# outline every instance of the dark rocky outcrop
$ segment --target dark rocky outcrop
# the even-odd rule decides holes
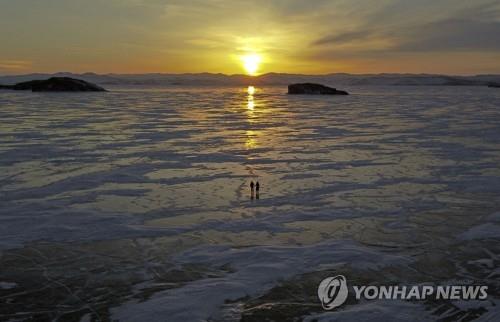
[[[309,94],[332,95],[349,95],[346,91],[337,90],[337,89],[325,86],[320,84],[308,83],[300,83],[298,84],[292,84],[288,86],[288,94]]]
[[[91,83],[82,80],[66,77],[53,77],[46,80],[36,80],[24,82],[13,85],[0,85],[0,89],[23,90],[30,90],[34,92],[101,92],[106,90],[101,87]]]

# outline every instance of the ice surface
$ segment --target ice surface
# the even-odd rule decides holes
[[[143,252],[163,253],[171,265],[201,264],[209,267],[226,264],[236,271],[214,279],[200,278],[172,289],[163,288],[140,303],[125,296],[120,303],[105,304],[118,316],[125,317],[129,314],[151,320],[166,306],[179,311],[169,313],[180,318],[185,314],[201,319],[220,315],[219,308],[225,300],[261,294],[285,279],[305,271],[316,271],[342,261],[387,265],[393,257],[409,262],[418,257],[424,263],[431,252],[439,265],[424,268],[445,281],[470,271],[457,264],[479,265],[483,274],[470,276],[491,284],[498,260],[493,257],[499,237],[500,181],[500,92],[480,87],[346,87],[352,95],[344,97],[290,97],[279,87],[258,88],[252,97],[243,88],[221,87],[189,88],[185,87],[113,89],[108,93],[81,94],[0,92],[0,249],[11,254],[51,243],[61,243],[70,248],[77,245],[151,238],[151,243]],[[163,249],[154,241],[167,237],[185,246],[188,239],[198,247],[179,256],[177,251]],[[381,318],[398,310],[416,313],[422,308],[414,304],[394,303],[377,311]],[[251,198],[248,184],[252,180],[262,183],[259,199]],[[178,298],[195,300],[200,309],[187,311]],[[143,261],[129,269],[136,270],[153,265],[146,255]],[[488,253],[473,259],[471,249]],[[359,308],[363,312],[379,304],[371,303]],[[446,262],[451,251],[453,263]],[[24,281],[12,280],[21,286]]]
[[[3,92],[0,97],[1,112],[0,177],[1,182],[0,243],[2,247],[20,246],[32,240],[89,240],[151,235],[159,233],[151,225],[141,225],[159,218],[186,218],[183,227],[190,226],[195,230],[217,226],[238,231],[258,226],[265,230],[287,230],[286,224],[300,220],[328,221],[334,218],[377,216],[397,216],[399,221],[421,211],[458,209],[471,204],[496,209],[494,199],[500,191],[499,160],[498,93],[484,88],[383,88],[359,89],[349,98],[288,97],[281,88],[260,88],[252,98],[243,89],[227,88],[118,91],[88,95],[17,93]],[[250,203],[247,187],[251,179],[260,179],[262,187],[259,203]],[[161,227],[164,233],[177,230],[167,219]],[[189,216],[199,214],[204,219],[191,223]],[[224,217],[210,217],[213,212],[225,213]]]

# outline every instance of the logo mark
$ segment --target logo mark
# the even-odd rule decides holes
[[[319,284],[318,289],[318,296],[325,310],[331,310],[343,304],[346,300],[348,295],[348,291],[347,284],[345,276],[341,275],[338,275],[333,277],[329,277],[325,279]]]

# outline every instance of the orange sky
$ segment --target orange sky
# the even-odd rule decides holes
[[[500,5],[499,1],[425,0],[417,1],[395,0],[311,0],[213,1],[191,0],[75,0],[71,1],[55,0],[0,0],[0,26],[4,32],[0,33],[0,74],[69,71],[73,72],[124,73],[144,73],[155,72],[172,73],[195,72],[246,73],[241,57],[250,54],[261,56],[258,73],[275,72],[322,74],[335,72],[364,73],[394,72],[463,74],[500,73]]]

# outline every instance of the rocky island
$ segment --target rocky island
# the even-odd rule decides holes
[[[107,90],[99,86],[82,80],[66,77],[53,77],[46,80],[36,80],[19,83],[12,85],[0,85],[0,89],[19,90],[30,90],[34,92],[102,92]]]
[[[319,84],[309,83],[299,83],[297,84],[292,84],[288,86],[288,94],[310,94],[315,95],[313,94],[324,95],[349,95],[348,92],[340,90]]]

